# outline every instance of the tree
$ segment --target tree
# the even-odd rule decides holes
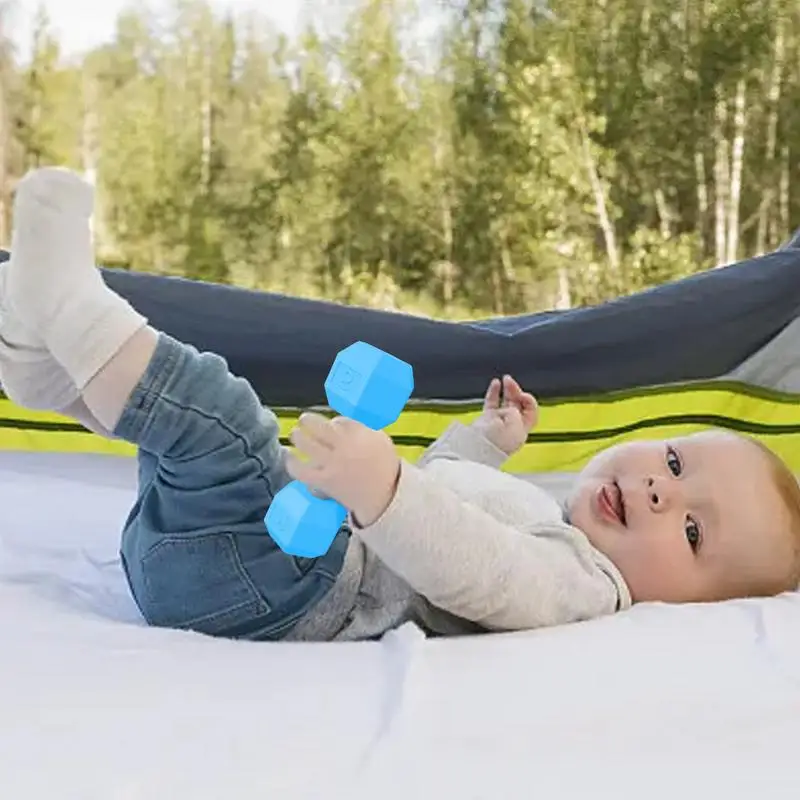
[[[48,162],[80,167],[98,186],[95,230],[99,256],[105,263],[455,318],[594,303],[773,248],[787,236],[800,207],[791,177],[800,165],[800,10],[791,0],[458,0],[432,6],[419,0],[341,0],[308,4],[308,24],[296,40],[280,36],[258,13],[240,18],[218,12],[211,0],[175,0],[160,13],[133,8],[120,16],[114,40],[76,64],[65,64],[44,14],[38,16],[30,64],[16,66],[0,28],[0,226],[7,224],[10,189],[27,167]]]

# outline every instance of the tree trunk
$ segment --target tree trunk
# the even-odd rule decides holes
[[[558,282],[558,287],[555,308],[558,310],[565,310],[570,309],[572,305],[571,300],[571,290],[568,271],[565,265],[560,265],[557,272]]]
[[[492,288],[494,313],[501,315],[505,314],[505,306],[503,296],[503,285],[501,271],[501,267],[495,263],[492,268],[491,280]]]
[[[503,269],[503,278],[506,285],[516,286],[517,278],[510,247],[509,246],[509,238],[508,229],[504,223],[502,230],[501,237],[501,261]]]
[[[581,138],[581,146],[585,163],[594,197],[596,212],[601,230],[603,234],[609,265],[617,278],[619,274],[621,261],[616,239],[615,228],[608,211],[606,196],[594,157],[592,153],[589,135],[584,125],[579,123],[581,128],[580,134]]]
[[[696,227],[699,232],[701,252],[705,255],[707,251],[706,248],[706,238],[708,221],[709,201],[708,181],[706,170],[705,156],[699,145],[694,158],[696,181],[697,205],[697,215]]]
[[[699,88],[695,88],[697,100],[692,117],[693,138],[695,143],[694,156],[694,167],[696,187],[697,218],[695,227],[698,232],[700,249],[703,259],[711,253],[710,230],[710,182],[707,145],[708,133],[704,107],[698,97]],[[700,44],[705,24],[707,8],[707,0],[684,0],[682,17],[685,21],[683,50],[688,68],[688,73],[699,87],[701,83],[702,48]]]
[[[442,297],[442,301],[445,311],[449,310],[454,298],[456,270],[453,260],[454,252],[454,236],[453,203],[448,183],[443,140],[446,135],[446,130],[442,130],[435,136],[434,147],[434,165],[437,172],[441,177],[439,188],[440,237],[442,242],[443,258],[440,264],[440,274]]]
[[[730,193],[728,213],[728,225],[726,259],[727,263],[734,263],[738,257],[739,241],[739,225],[742,177],[744,156],[746,121],[746,83],[744,79],[740,79],[737,85],[734,109],[733,132],[733,144],[731,156],[730,181]]]
[[[670,237],[671,233],[671,228],[672,216],[669,208],[666,199],[663,189],[660,187],[655,190],[654,194],[655,204],[659,219],[660,232],[665,239]]]
[[[756,238],[756,254],[760,255],[766,252],[768,247],[774,246],[774,241],[768,241],[770,214],[776,192],[776,156],[778,117],[785,55],[784,38],[784,24],[782,20],[778,23],[772,69],[767,92],[768,104],[768,112],[766,128],[765,172],[767,184],[763,187],[762,200],[759,208]]]
[[[207,41],[203,49],[202,64],[201,132],[201,162],[200,195],[205,196],[209,195],[211,179],[211,161],[213,141],[212,81],[211,74],[212,66],[211,43]]]
[[[791,234],[790,225],[790,153],[788,145],[784,145],[781,149],[781,164],[779,186],[779,204],[778,223],[779,229],[775,238],[776,241],[784,238]]]
[[[729,183],[729,142],[727,136],[727,105],[723,91],[719,89],[715,112],[715,127],[714,131],[715,151],[714,176],[715,192],[715,258],[717,267],[723,265],[725,261],[727,250],[726,212],[730,188]]]
[[[442,277],[442,284],[443,304],[446,311],[452,305],[454,294],[455,271],[453,261],[454,237],[453,226],[452,207],[448,191],[444,189],[441,196],[442,233],[444,249],[444,262],[447,266]]]

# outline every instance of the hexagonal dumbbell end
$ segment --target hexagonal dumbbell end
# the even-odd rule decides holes
[[[329,405],[340,415],[351,418],[375,430],[383,429],[397,420],[411,395],[414,387],[413,369],[409,364],[365,342],[359,341],[339,352],[324,385]]]
[[[264,522],[269,533],[281,549],[288,554],[299,557],[314,558],[324,555],[329,549],[346,517],[346,509],[335,500],[317,497],[300,481],[292,481],[279,491],[274,498],[265,516]]]

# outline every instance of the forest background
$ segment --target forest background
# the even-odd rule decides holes
[[[800,2],[786,0],[306,0],[308,24],[290,38],[261,14],[232,15],[203,0],[177,0],[156,11],[139,2],[120,14],[112,42],[67,59],[44,11],[38,14],[25,59],[15,50],[7,23],[9,4],[0,2],[0,244],[9,245],[14,183],[32,166],[57,163],[79,169],[98,187],[94,231],[101,264],[453,319],[519,313],[592,304],[769,251],[785,240],[800,217]]]

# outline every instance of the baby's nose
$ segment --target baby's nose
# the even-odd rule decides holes
[[[672,490],[668,485],[668,482],[659,477],[651,477],[647,479],[646,488],[647,502],[652,511],[659,513],[667,510],[671,501],[670,494]]]

